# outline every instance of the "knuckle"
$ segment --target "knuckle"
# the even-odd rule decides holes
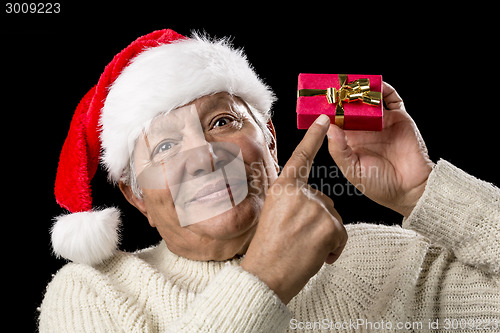
[[[306,151],[303,149],[299,147],[293,153],[293,158],[299,162],[300,162],[300,165],[304,164],[305,165],[310,159],[310,154]]]
[[[349,238],[348,234],[349,233],[345,232],[343,234],[343,244],[345,245],[347,242]]]
[[[318,219],[320,226],[321,231],[327,235],[335,234],[336,232],[336,228],[335,221],[334,217],[329,214],[323,207],[322,209],[322,213]]]
[[[321,221],[321,226],[319,231],[326,243],[335,247],[343,246],[347,241],[348,236],[344,226],[335,217],[330,214],[325,214]]]
[[[326,207],[332,209],[334,209],[335,205],[334,206],[334,201],[332,199],[325,195],[323,195],[322,198]]]

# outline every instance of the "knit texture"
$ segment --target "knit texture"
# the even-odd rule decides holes
[[[349,240],[339,260],[331,265],[325,265],[287,306],[258,278],[241,269],[239,259],[222,262],[202,262],[185,259],[169,251],[164,242],[154,247],[135,253],[120,252],[106,262],[96,266],[69,263],[58,272],[48,286],[41,308],[39,323],[40,332],[264,332],[325,331],[337,329],[347,332],[371,331],[405,331],[398,326],[413,325],[413,332],[444,332],[447,326],[463,331],[475,331],[488,326],[490,331],[500,331],[500,190],[465,173],[445,161],[439,161],[431,174],[424,193],[411,215],[403,221],[404,228],[361,223],[346,225]]]

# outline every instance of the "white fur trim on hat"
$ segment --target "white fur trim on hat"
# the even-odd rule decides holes
[[[129,160],[129,155],[137,139],[142,131],[156,115],[167,112],[203,96],[219,92],[226,92],[238,96],[254,109],[262,113],[266,120],[269,119],[269,112],[275,99],[273,92],[261,81],[248,62],[242,51],[231,47],[226,41],[212,41],[196,36],[194,38],[181,40],[151,48],[141,53],[125,68],[112,85],[103,107],[100,122],[102,126],[101,138],[103,151],[102,160],[108,171],[111,180],[118,181]]]
[[[115,208],[108,208],[100,211],[82,212],[63,215],[56,218],[51,230],[52,245],[54,253],[59,257],[63,257],[74,262],[92,265],[98,264],[112,256],[115,252],[118,246],[119,238],[120,212]]]

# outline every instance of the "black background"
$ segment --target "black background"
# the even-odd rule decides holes
[[[53,187],[58,159],[74,110],[80,99],[97,81],[105,66],[112,57],[137,37],[158,29],[171,28],[184,35],[195,29],[217,37],[231,36],[235,46],[243,48],[258,73],[274,90],[279,99],[273,108],[280,165],[284,164],[305,132],[296,129],[295,103],[298,73],[343,73],[382,74],[385,81],[394,86],[404,100],[407,110],[416,122],[427,145],[432,161],[444,158],[477,177],[499,185],[500,179],[497,172],[499,119],[498,115],[498,20],[484,8],[475,10],[471,5],[434,8],[430,5],[403,3],[400,8],[380,3],[360,4],[351,9],[341,3],[289,3],[284,7],[269,3],[196,3],[124,2],[108,5],[64,1],[59,14],[6,14],[3,6],[1,19],[2,113],[3,226],[5,290],[6,306],[12,314],[13,327],[26,326],[27,331],[33,331],[46,284],[65,262],[51,255],[49,231],[53,217],[65,212],[54,202]],[[156,243],[160,238],[141,216],[125,202],[118,190],[107,184],[105,174],[101,169],[92,183],[95,206],[119,206],[123,213],[122,249],[133,250]],[[364,221],[400,225],[402,217],[359,196],[332,196],[345,223]],[[333,165],[324,144],[315,161],[316,165]],[[329,179],[329,182],[345,184],[345,178]]]

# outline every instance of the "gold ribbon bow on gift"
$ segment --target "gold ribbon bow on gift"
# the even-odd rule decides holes
[[[365,78],[355,80],[347,83],[347,74],[339,74],[339,78],[340,88],[338,89],[331,87],[324,89],[299,89],[297,97],[306,96],[311,96],[326,95],[329,104],[336,104],[335,117],[335,124],[341,128],[344,126],[344,110],[343,103],[345,102],[349,103],[359,101],[366,104],[374,106],[379,106],[381,102],[382,98],[381,92],[370,91],[370,84],[369,79]]]

